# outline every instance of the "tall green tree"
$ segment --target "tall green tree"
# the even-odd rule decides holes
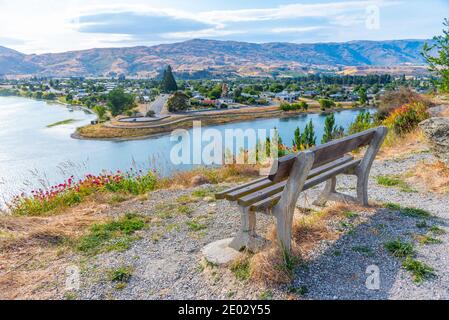
[[[134,96],[125,92],[122,88],[117,88],[108,93],[107,99],[107,105],[110,110],[112,115],[115,116],[122,114],[126,111],[131,109],[136,106]]]
[[[169,98],[167,102],[168,110],[171,112],[183,111],[187,109],[189,106],[189,98],[185,93],[181,91],[177,91]]]
[[[101,105],[97,105],[92,109],[97,115],[100,122],[104,120],[105,116],[107,111],[105,107]]]
[[[300,150],[302,143],[302,138],[301,134],[300,129],[301,128],[297,127],[294,133],[293,145],[296,147],[296,150]]]
[[[305,149],[311,148],[312,147],[316,145],[316,136],[312,120],[310,120],[310,121],[306,126],[303,133],[302,138],[302,143]]]
[[[444,27],[443,31],[443,35],[435,36],[432,44],[425,43],[422,53],[428,64],[429,70],[439,76],[440,79],[437,80],[437,85],[440,91],[444,93],[449,93],[449,19],[446,18],[443,23]],[[436,55],[433,53],[436,52]]]
[[[333,140],[334,136],[334,132],[336,131],[335,121],[335,117],[333,113],[332,113],[328,115],[327,114],[325,121],[324,132],[321,143],[323,144]]]
[[[362,85],[358,91],[359,97],[359,102],[361,105],[365,105],[368,101],[367,89],[363,86]]]
[[[169,64],[166,69],[164,71],[161,83],[161,88],[162,92],[167,93],[169,93],[174,92],[178,90],[178,86],[174,77],[171,66]]]

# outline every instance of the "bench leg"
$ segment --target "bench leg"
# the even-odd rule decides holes
[[[276,212],[275,214],[277,222],[276,226],[277,230],[277,236],[280,244],[283,250],[287,252],[291,252],[292,232],[292,226],[293,222],[294,210],[289,210],[289,208],[285,208],[284,210]]]
[[[325,206],[328,200],[329,202],[331,195],[336,193],[336,177],[333,177],[327,181],[323,191],[322,191],[317,200],[315,200],[313,204],[317,206]]]
[[[357,201],[360,205],[364,206],[368,206],[369,205],[368,192],[368,174],[366,170],[362,170],[357,176]]]
[[[345,203],[352,202],[359,203],[360,201],[356,198],[336,191],[336,184],[337,180],[335,176],[327,181],[323,191],[321,193],[317,199],[313,203],[313,205],[317,206],[324,207],[328,201],[342,202]]]
[[[267,244],[267,240],[257,235],[256,230],[256,214],[254,211],[250,211],[249,208],[241,207],[241,228],[237,235],[228,246],[238,251],[246,249],[252,252],[257,252],[264,248]]]

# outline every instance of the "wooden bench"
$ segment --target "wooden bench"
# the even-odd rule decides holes
[[[325,182],[325,187],[314,204],[323,207],[327,201],[354,201],[364,206],[368,206],[368,180],[371,167],[388,131],[386,127],[378,127],[315,147],[305,151],[279,158],[274,164],[270,175],[225,191],[216,194],[216,199],[224,199],[237,202],[241,209],[241,229],[229,246],[239,252],[244,248],[255,253],[267,244],[267,240],[256,234],[256,212],[260,212],[273,215],[276,219],[277,236],[282,247],[286,250],[291,251],[291,234],[294,210],[298,199],[301,192]],[[336,177],[341,174],[355,175],[357,179],[357,198],[336,191]],[[347,153],[368,146],[363,158],[357,159]]]

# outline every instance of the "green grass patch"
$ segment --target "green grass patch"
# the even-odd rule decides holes
[[[249,279],[251,275],[249,259],[239,259],[231,264],[230,269],[231,271],[237,279],[241,281],[245,281]]]
[[[435,225],[434,225],[430,227],[429,230],[431,232],[435,235],[442,235],[446,233],[446,231],[439,227]]]
[[[50,128],[58,126],[63,125],[69,124],[78,121],[75,119],[68,119],[60,121],[47,125],[47,128]]]
[[[121,290],[125,288],[132,276],[133,268],[130,266],[122,266],[115,269],[112,269],[108,271],[108,277],[110,281],[116,283],[115,287],[117,290]]]
[[[400,189],[401,191],[409,193],[413,192],[417,192],[416,190],[412,188],[404,181],[398,176],[396,175],[381,175],[383,176],[378,176],[376,179],[378,184],[387,187],[396,187]]]
[[[193,232],[196,232],[207,229],[207,224],[203,223],[196,219],[192,219],[194,220],[187,221],[186,224],[189,230]]]
[[[442,241],[433,237],[429,235],[416,235],[415,237],[418,242],[422,245],[440,244],[442,243]]]
[[[88,233],[80,238],[77,242],[77,249],[86,254],[96,254],[101,252],[114,250],[121,251],[128,249],[133,242],[139,238],[133,235],[135,232],[144,228],[146,224],[146,219],[143,217],[132,213],[128,213],[123,217],[112,221],[91,226]]]
[[[412,207],[402,207],[401,205],[393,203],[387,203],[384,207],[390,210],[397,211],[401,214],[407,216],[417,218],[428,218],[432,217],[432,214],[426,210]]]
[[[262,291],[259,295],[259,299],[262,300],[269,300],[273,299],[273,294],[271,290],[264,290],[266,291]]]
[[[390,241],[386,243],[385,242],[385,247],[390,254],[396,257],[400,258],[404,258],[406,257],[414,254],[414,249],[412,244],[407,242],[404,242],[399,239],[398,240]]]
[[[407,257],[403,262],[402,266],[406,270],[412,273],[414,282],[416,283],[420,283],[427,279],[428,279],[435,276],[435,270],[431,267],[430,266],[411,257]]]
[[[177,198],[177,203],[184,205],[186,204],[195,203],[200,201],[201,200],[192,196],[185,195]]]
[[[421,220],[423,221],[420,221],[416,223],[416,227],[420,228],[421,229],[428,228],[428,225],[426,221],[425,220]]]
[[[296,287],[292,286],[288,288],[288,292],[294,294],[298,295],[303,297],[307,295],[309,291],[307,286],[303,285],[299,287]]]
[[[349,219],[353,219],[358,217],[359,215],[358,213],[351,211],[347,211],[345,212],[344,213],[345,217]]]
[[[175,217],[181,215],[189,215],[194,211],[191,207],[186,204],[164,204],[156,206],[155,211],[155,215],[160,218],[165,220],[174,218]]]
[[[368,256],[373,256],[374,254],[373,250],[371,248],[364,246],[355,246],[351,249],[355,252]]]
[[[192,192],[192,196],[195,197],[199,198],[210,197],[214,197],[214,193],[215,193],[214,189],[210,188],[202,188],[204,189],[199,189]]]

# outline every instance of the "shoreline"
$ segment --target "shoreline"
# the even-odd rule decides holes
[[[164,123],[158,125],[133,127],[129,126],[102,125],[101,130],[104,132],[108,130],[113,131],[115,130],[118,135],[120,133],[124,136],[94,136],[84,135],[79,131],[85,128],[92,128],[92,125],[78,128],[71,136],[73,139],[84,140],[111,141],[124,142],[122,141],[144,140],[167,135],[174,130],[179,129],[184,129],[188,130],[192,128],[193,121],[202,121],[202,126],[207,127],[232,123],[236,123],[263,119],[287,118],[296,116],[314,114],[326,114],[340,112],[350,110],[362,110],[368,108],[367,106],[359,107],[343,107],[330,110],[322,111],[318,109],[314,110],[302,111],[290,111],[286,112],[281,110],[268,110],[250,113],[249,112],[241,113],[214,114],[194,116],[173,120],[172,122]]]
[[[9,98],[7,97],[21,98],[35,101],[44,102],[48,104],[55,104],[63,106],[67,108],[74,108],[82,110],[90,114],[96,115],[95,114],[95,112],[94,112],[90,109],[84,106],[80,105],[73,105],[59,101],[60,100],[52,100],[38,99],[30,97],[19,95],[10,95],[8,96],[0,96],[0,97]]]

